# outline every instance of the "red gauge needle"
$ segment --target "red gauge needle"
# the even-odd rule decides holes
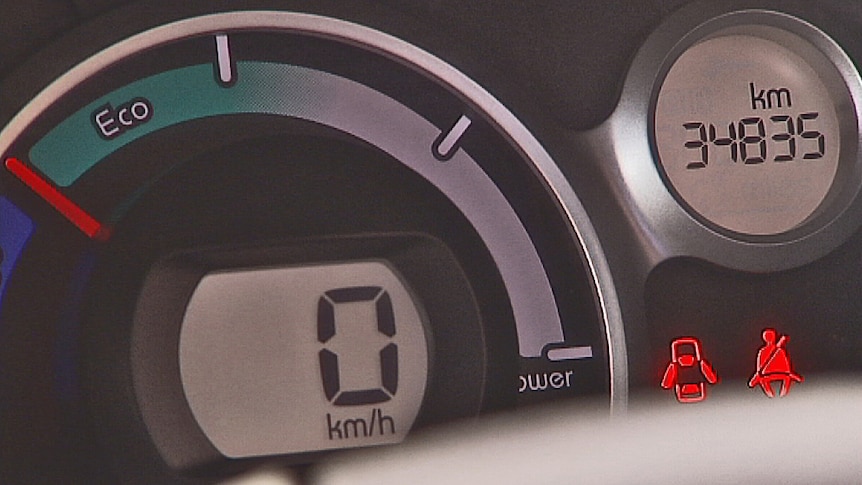
[[[106,241],[110,236],[110,229],[98,221],[59,191],[23,162],[16,158],[8,158],[5,162],[6,168],[16,177],[52,206],[90,238],[99,241]]]

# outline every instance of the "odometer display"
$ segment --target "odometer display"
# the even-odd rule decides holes
[[[811,44],[794,34],[767,27],[746,28],[738,27],[720,31],[695,43],[683,51],[669,69],[657,96],[654,119],[655,143],[661,168],[678,199],[694,213],[713,225],[742,235],[767,236],[787,232],[801,225],[818,212],[832,189],[841,158],[841,107],[850,105],[849,95],[831,62]]]

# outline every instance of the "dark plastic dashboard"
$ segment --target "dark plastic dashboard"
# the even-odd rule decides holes
[[[511,421],[468,430],[475,442],[459,442],[459,425],[431,441],[431,449],[499,449],[486,440],[533,441],[523,423],[589,440],[589,431],[628,441],[620,429],[579,428],[610,416],[668,423],[676,415],[721,416],[733,430],[751,424],[726,415],[740,403],[795,421],[818,389],[835,400],[832,414],[853,409],[862,361],[862,7],[850,0],[588,1],[197,1],[29,0],[0,6],[0,483],[218,483],[257,468],[274,466],[325,484],[344,479],[329,463],[362,447],[397,453],[371,459],[408,469],[416,433],[503,412]],[[858,420],[847,419],[836,463],[860,450]],[[674,440],[666,427],[641,431],[660,441]],[[706,482],[722,482],[721,466],[700,473]],[[722,428],[708,425],[696,432],[715,437]],[[566,451],[565,439],[554,438],[552,449]],[[808,428],[786,439],[809,440]],[[763,445],[742,429],[740,439]]]

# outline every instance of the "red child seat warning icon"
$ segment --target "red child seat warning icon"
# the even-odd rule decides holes
[[[690,403],[702,401],[706,398],[706,388],[705,383],[716,384],[719,379],[709,362],[703,358],[701,344],[698,339],[691,337],[680,337],[671,342],[671,360],[664,374],[661,385],[665,389],[674,388],[677,401],[684,403]]]
[[[775,396],[772,383],[776,381],[780,382],[780,398],[788,393],[793,382],[802,382],[804,378],[791,370],[791,363],[786,348],[788,336],[783,334],[776,342],[777,332],[773,329],[768,328],[763,331],[762,336],[764,343],[757,355],[757,368],[755,373],[751,378],[748,385],[752,388],[759,385],[767,396],[771,398]]]

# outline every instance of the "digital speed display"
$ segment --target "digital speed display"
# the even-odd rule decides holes
[[[827,58],[810,43],[797,35],[770,27],[748,28],[738,27],[721,30],[689,46],[672,64],[658,93],[655,106],[654,133],[659,162],[667,181],[682,204],[712,225],[744,235],[763,236],[780,234],[798,227],[818,212],[832,189],[841,157],[841,107],[850,105],[851,101],[837,71]]]
[[[192,2],[180,9],[153,9],[146,0],[122,15],[133,24],[93,25],[61,43],[72,50],[6,76],[2,85],[19,87],[0,127],[0,321],[0,390],[0,483],[181,483],[221,481],[259,464],[311,465],[333,451],[399,443],[419,429],[540,402],[590,396],[615,408],[626,405],[627,361],[616,292],[598,235],[572,184],[542,144],[503,103],[447,61],[460,46],[432,55],[420,29],[404,29],[406,18],[368,17],[363,9],[333,10],[313,2],[296,11]],[[411,40],[385,33],[400,30]]]
[[[179,343],[180,369],[184,391],[191,410],[205,434],[226,457],[250,457],[400,442],[410,429],[423,401],[428,370],[428,352],[422,315],[399,277],[382,261],[359,262],[218,272],[204,276],[193,294],[183,322]]]

